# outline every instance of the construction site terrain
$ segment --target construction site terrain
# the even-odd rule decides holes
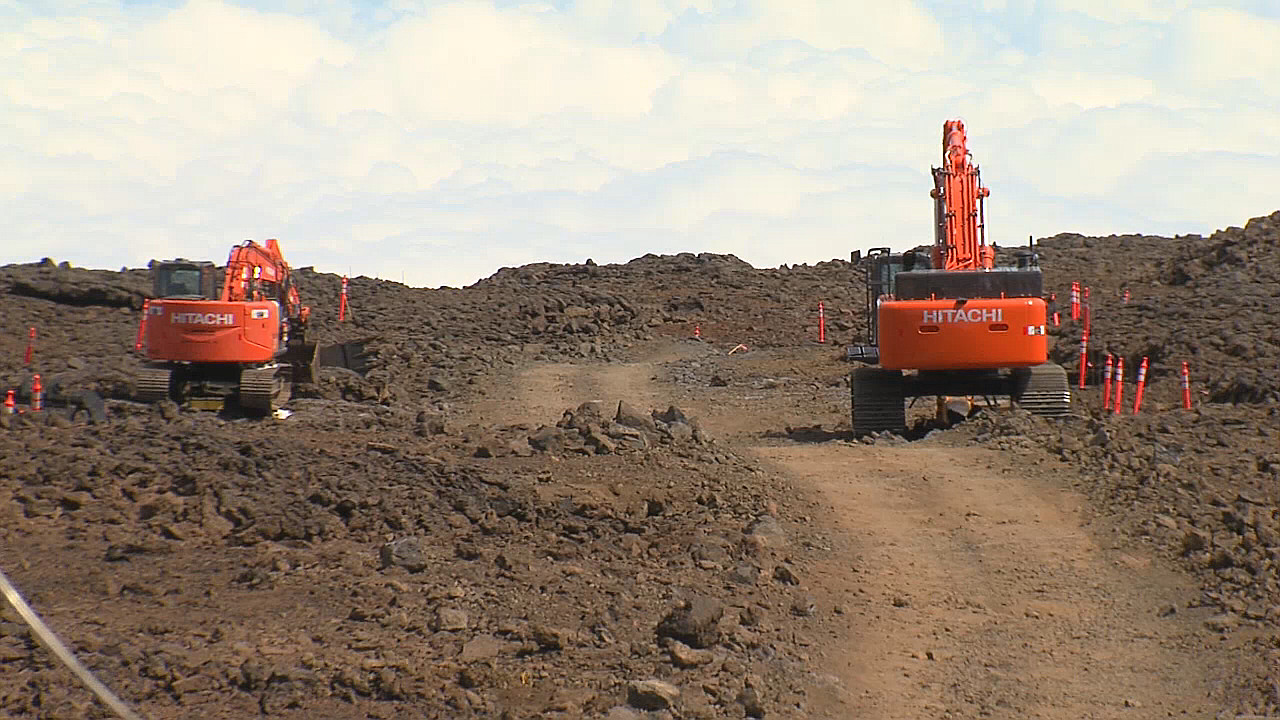
[[[1280,715],[1280,254],[1280,212],[1205,236],[1050,236],[1035,247],[1062,321],[1049,329],[1052,359],[1069,370],[1073,414],[1058,421],[1001,406],[950,428],[937,427],[931,400],[911,407],[908,436],[851,437],[846,344],[863,340],[865,284],[859,267],[843,260],[758,270],[730,255],[643,256],[623,265],[539,264],[504,269],[466,289],[420,289],[366,277],[350,278],[348,315],[339,323],[341,277],[301,268],[296,277],[319,341],[354,349],[354,368],[326,367],[274,417],[252,418],[132,402],[140,355],[132,350],[149,284],[145,270],[90,271],[52,260],[0,268],[0,391],[15,387],[18,414],[0,416],[0,568],[97,677],[146,718],[977,718],[1207,718]],[[0,616],[0,716],[30,718],[112,717],[7,606]],[[1066,302],[1072,281],[1089,288],[1092,326],[1085,390],[1076,388],[1082,329]],[[1122,413],[1102,408],[1101,369],[1106,352],[1129,367]],[[1144,357],[1149,365],[1141,413],[1132,414],[1134,373]],[[46,409],[30,413],[31,373],[41,373]],[[1181,363],[1189,363],[1193,409],[1182,408]],[[816,343],[818,303],[824,303],[827,344]],[[105,399],[104,417],[85,407],[86,390]],[[23,363],[30,326],[38,329],[30,367]],[[295,259],[305,260],[305,242],[290,240]]]

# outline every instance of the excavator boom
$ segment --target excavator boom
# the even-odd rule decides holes
[[[935,243],[932,254],[934,267],[949,270],[991,269],[994,264],[994,250],[985,244],[985,221],[983,201],[989,194],[989,189],[981,185],[979,168],[971,162],[964,123],[960,120],[948,120],[943,125],[943,165],[932,169],[935,186],[931,194],[935,201]]]
[[[291,270],[283,257],[276,239],[272,238],[265,241],[265,247],[250,240],[233,247],[229,255],[221,296],[223,302],[242,302],[269,299],[279,301],[286,317],[297,318],[309,315],[309,308],[302,306],[299,295],[293,282]]]

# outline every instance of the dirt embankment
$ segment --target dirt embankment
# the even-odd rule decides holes
[[[1054,236],[1040,242],[1041,260],[1061,311],[1072,279],[1091,287],[1095,346],[1153,366],[1143,415],[1105,413],[1092,383],[1063,422],[1001,412],[914,442],[849,442],[847,370],[838,347],[862,330],[862,275],[846,261],[761,271],[727,255],[646,256],[624,265],[536,265],[504,270],[470,288],[426,290],[361,277],[351,280],[352,317],[336,322],[340,278],[301,269],[299,281],[320,341],[365,343],[364,374],[329,369],[280,422],[231,419],[127,402],[139,361],[132,349],[146,272],[86,271],[50,263],[0,268],[0,379],[25,390],[32,370],[44,374],[56,412],[0,422],[0,564],[97,673],[150,717],[604,717],[837,717],[1121,715],[1183,710],[1277,713],[1278,480],[1277,325],[1267,311],[1277,295],[1280,213],[1204,238]],[[15,717],[107,716],[7,611],[0,623],[0,708]],[[60,412],[60,398],[89,387],[108,397],[104,424]],[[1068,321],[1054,331],[1054,357],[1074,368],[1080,327]],[[1197,409],[1183,412],[1175,369],[1190,361]],[[825,302],[833,348],[814,345],[817,302]],[[39,328],[34,367],[21,365],[29,326]]]

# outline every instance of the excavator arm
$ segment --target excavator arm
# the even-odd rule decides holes
[[[302,305],[292,277],[291,271],[284,259],[276,239],[267,239],[265,247],[250,240],[234,247],[229,256],[221,297],[222,301],[233,302],[256,300],[275,300],[280,303],[287,318],[304,321],[309,317],[309,308]]]
[[[992,269],[994,265],[994,249],[985,243],[985,225],[983,201],[990,194],[988,188],[982,186],[978,167],[972,164],[963,120],[945,120],[943,131],[943,165],[932,169],[935,187],[930,193],[935,201],[935,245],[932,253],[933,267],[949,270],[973,270]]]

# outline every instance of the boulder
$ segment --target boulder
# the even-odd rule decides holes
[[[720,603],[710,598],[696,596],[682,602],[669,612],[657,626],[656,630],[657,636],[674,639],[694,648],[704,649],[715,645],[720,639],[718,623],[723,615],[724,609]]]
[[[665,710],[674,707],[680,695],[680,690],[672,684],[659,680],[652,679],[641,681],[633,681],[628,688],[628,703],[633,707],[644,710],[655,711]]]

